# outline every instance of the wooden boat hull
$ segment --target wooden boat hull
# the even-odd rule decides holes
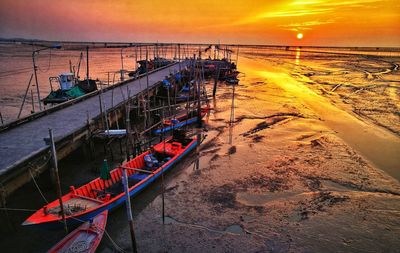
[[[194,117],[187,120],[180,122],[176,124],[159,129],[153,130],[153,134],[160,134],[165,133],[171,131],[175,129],[178,129],[184,126],[192,124],[196,122],[197,121],[197,117]]]
[[[94,253],[100,243],[104,233],[107,221],[108,210],[106,210],[94,217],[92,222],[86,222],[73,231],[69,234],[53,247],[47,253],[79,252],[83,252]]]
[[[197,122],[197,116],[186,119],[185,118],[186,115],[185,115],[176,118],[181,121],[180,122],[163,127],[152,131],[153,134],[160,134],[168,132],[173,130],[178,129],[184,126],[192,124],[196,122]],[[201,116],[202,118],[209,112],[210,108],[208,105],[207,107],[203,107],[201,110]]]
[[[167,162],[138,183],[130,187],[129,194],[130,197],[136,196],[140,192],[153,182],[164,173],[169,170],[178,162],[197,146],[197,139],[193,138],[185,147],[182,152],[173,157],[174,158]],[[108,202],[100,203],[95,207],[86,211],[68,216],[67,215],[66,220],[69,225],[76,224],[80,221],[88,221],[96,216],[106,210],[111,210],[119,206],[125,202],[126,195],[122,193]],[[62,220],[60,215],[49,217],[51,218],[46,217],[42,208],[26,220],[22,225],[27,226],[32,226],[40,228],[49,229],[59,228],[62,227]],[[64,202],[71,198],[71,193],[63,196],[63,200]],[[80,190],[98,179],[96,179],[77,189],[77,193]],[[149,152],[148,150],[147,152],[143,153],[131,161],[137,158],[141,158]],[[56,200],[48,205],[53,207],[57,205]],[[89,200],[96,201],[87,197],[85,197]],[[163,144],[164,142],[157,144],[158,145]]]

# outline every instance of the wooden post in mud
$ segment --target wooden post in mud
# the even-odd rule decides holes
[[[124,188],[125,196],[126,210],[127,212],[128,222],[130,230],[131,239],[133,251],[135,253],[137,253],[137,248],[135,236],[133,218],[132,214],[131,205],[129,191],[128,178],[126,168],[122,168],[123,172],[122,180]]]
[[[105,106],[105,104],[103,100],[103,89],[101,86],[99,95],[100,105],[103,108],[100,108],[101,115],[102,113],[104,117],[104,122],[103,120],[104,125],[103,126],[106,131],[107,129],[107,135],[109,132],[109,128],[108,117],[107,110]]]
[[[61,189],[59,176],[58,169],[58,164],[56,151],[52,129],[49,129],[50,144],[51,146],[52,159],[53,171],[56,182],[56,188],[57,194],[59,201],[60,208],[64,225],[64,229],[66,233],[67,234],[68,234],[68,230],[63,203],[62,198],[62,194]]]
[[[86,79],[89,80],[89,46],[87,46],[86,49],[86,59],[87,57],[86,62],[87,66],[86,71]]]
[[[238,65],[239,49],[239,44],[237,48],[236,62],[236,69]]]
[[[201,51],[199,51],[199,65],[201,66],[196,66],[201,68],[197,70],[198,74],[197,79],[197,101],[197,107],[198,113],[197,118],[198,128],[201,128],[202,126],[201,108],[201,71],[202,67],[201,69],[202,64],[201,57]]]
[[[125,48],[121,48],[121,56],[120,54],[121,60],[121,70],[120,74],[121,74],[120,80],[123,81],[124,81],[124,72],[123,57],[123,49]]]
[[[35,59],[35,55],[37,52],[37,50],[32,53],[33,66],[34,70],[35,81],[37,93],[39,107],[39,111],[42,111],[42,107],[41,103],[40,92],[38,80],[37,73],[37,68]]]
[[[6,217],[8,227],[9,227],[12,232],[16,231],[15,225],[13,223],[12,218],[9,213],[7,207],[6,195],[6,191],[3,184],[1,182],[0,185],[0,208],[2,208],[4,213],[5,219]]]
[[[125,125],[126,131],[126,158],[128,162],[130,158],[130,153],[129,149],[130,145],[130,136],[131,138],[130,129],[130,105],[129,100],[128,98],[126,105],[126,127]]]
[[[31,107],[32,105],[31,113],[35,113],[34,98],[33,91],[31,88]]]
[[[220,72],[220,67],[218,63],[217,67],[217,71],[215,76],[213,90],[213,95],[215,101],[216,92],[217,90],[217,86],[219,78]]]
[[[23,102],[22,103],[18,114],[17,119],[19,119],[22,112],[23,107],[28,93],[31,83],[33,76],[33,75],[32,73],[26,90],[23,98]]]
[[[102,92],[102,87],[100,87],[99,102],[100,115],[104,115],[103,114],[102,98],[101,94]],[[105,123],[104,118],[100,116],[103,129],[104,127],[105,129]]]
[[[232,129],[234,121],[234,107],[235,91],[235,85],[232,85],[232,98],[231,111],[229,127],[229,144],[232,144],[232,130],[234,129]]]
[[[149,56],[148,52],[148,48],[146,45],[146,85],[147,95],[147,99],[150,103],[149,83],[148,66],[148,56]],[[147,103],[146,101],[145,114],[145,130],[147,127],[148,122],[147,113]]]
[[[164,172],[162,171],[161,175],[162,179],[161,177],[162,183],[161,181],[162,193],[162,218],[163,226],[165,223],[165,193],[164,176]],[[164,122],[164,101],[163,101],[161,113],[162,117],[161,118],[161,122]],[[161,136],[162,140],[160,141],[163,142],[165,141],[165,135],[164,131],[162,131]],[[163,152],[165,155],[165,143],[163,146]],[[162,125],[161,125],[162,127],[164,126]]]

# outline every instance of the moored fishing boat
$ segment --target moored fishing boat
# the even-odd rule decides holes
[[[69,100],[77,98],[94,91],[97,90],[97,85],[95,80],[80,80],[76,78],[74,73],[63,73],[56,77],[50,77],[49,79],[51,90],[48,96],[43,99],[43,104],[56,104],[65,102]],[[59,89],[54,89],[52,83],[54,81],[59,84]]]
[[[196,111],[192,111],[192,112],[180,114],[173,118],[165,120],[162,123],[162,127],[154,130],[151,132],[154,134],[160,134],[168,132],[177,129],[181,128],[181,127],[195,123],[197,120],[197,113]],[[210,109],[209,105],[206,106],[201,108],[201,118],[202,118],[208,113]]]
[[[80,252],[94,253],[100,243],[104,233],[107,221],[108,211],[107,209],[89,221],[84,223],[65,237],[53,247],[47,253]]]
[[[162,174],[169,169],[197,146],[197,140],[195,137],[191,138],[177,134],[153,146],[153,151],[149,150],[126,162],[110,172],[110,179],[106,180],[98,178],[76,189],[71,185],[70,192],[62,197],[64,209],[65,217],[68,224],[74,223],[78,220],[82,221],[86,221],[94,217],[105,210],[110,210],[124,203],[126,197],[124,193],[121,179],[123,170],[126,169],[129,179],[129,197],[134,196],[158,178]],[[22,225],[29,226],[34,226],[47,228],[58,227],[62,224],[62,214],[60,209],[59,201],[55,200],[41,208],[26,220]],[[147,155],[152,154],[160,161],[157,167],[151,169],[147,167],[144,159]]]

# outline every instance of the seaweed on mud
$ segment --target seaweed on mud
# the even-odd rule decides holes
[[[305,186],[311,191],[315,191],[320,190],[322,185],[320,180],[317,178],[312,178],[310,179],[305,182]]]
[[[246,137],[254,133],[258,132],[267,128],[271,125],[266,122],[262,122],[258,124],[257,125],[257,126],[250,130],[242,134],[245,138]]]
[[[242,115],[237,117],[235,123],[238,123],[244,120],[245,119],[265,119],[277,117],[292,117],[305,118],[302,114],[293,112],[292,113],[290,112],[284,113],[286,112],[279,112],[281,113],[276,113],[271,115],[261,116],[256,116]]]
[[[214,154],[210,160],[210,163],[215,161],[218,160],[221,156],[218,154]]]
[[[235,183],[239,185],[243,188],[245,189],[249,188],[258,189],[263,189],[272,192],[287,190],[289,189],[288,179],[284,177],[272,177],[264,175],[260,173],[256,173],[246,178],[240,180],[236,180]]]
[[[231,155],[235,153],[236,153],[237,149],[236,150],[236,146],[231,146],[228,150],[228,154]]]
[[[236,180],[232,183],[212,187],[206,192],[202,193],[204,200],[212,204],[217,212],[221,212],[223,209],[230,208],[234,208],[238,206],[238,204],[236,201],[236,193],[238,192],[245,191],[249,188],[258,190],[262,189],[272,192],[280,191],[289,189],[288,180],[282,177],[271,177],[258,173],[243,179]],[[260,207],[250,207],[258,212],[262,212],[264,208]]]
[[[257,126],[250,130],[240,135],[246,137],[260,131],[265,129],[287,119],[291,117],[303,117],[304,119],[304,116],[297,114],[292,114],[290,113],[285,115],[283,114],[281,115],[277,114],[269,116],[263,117],[258,117],[254,119],[261,119],[263,118],[267,120],[258,124],[257,125]],[[252,117],[241,117],[235,122],[239,122],[245,118],[251,119],[250,118]]]
[[[255,134],[252,138],[253,142],[257,143],[261,142],[264,137],[265,136],[261,136],[256,134],[256,136]]]
[[[332,192],[326,191],[321,191],[319,192],[313,196],[311,200],[307,202],[302,201],[298,204],[302,207],[298,208],[298,213],[300,217],[300,220],[304,220],[308,219],[310,215],[313,215],[318,213],[319,212],[323,212],[327,210],[327,207],[333,207],[333,206],[351,199],[347,196],[343,195],[337,196],[332,194]]]
[[[223,184],[225,185],[214,187],[212,187],[207,193],[203,194],[204,199],[209,202],[213,204],[216,211],[222,211],[222,209],[230,208],[234,208],[236,204],[236,197],[235,186],[232,184]]]
[[[310,141],[311,147],[315,148],[319,147],[323,147],[323,145],[320,139],[315,139]]]

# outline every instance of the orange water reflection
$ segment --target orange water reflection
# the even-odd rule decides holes
[[[300,61],[301,49],[299,48],[296,49],[295,64],[298,65],[299,65]]]
[[[285,92],[285,95],[292,97],[298,101],[299,109],[304,106],[312,110],[325,125],[335,131],[335,133],[377,167],[385,171],[400,181],[400,172],[398,169],[400,165],[400,158],[397,153],[400,148],[400,139],[396,136],[384,129],[354,117],[352,114],[333,104],[325,97],[318,94],[306,84],[309,80],[305,77],[293,77],[289,68],[285,67],[281,64],[274,66],[264,60],[263,61],[241,58],[239,66],[240,70],[246,73],[246,75],[264,79],[268,86],[278,86],[280,93]],[[296,64],[298,64],[300,57],[300,48],[296,52]],[[290,58],[281,59],[282,62],[292,61]],[[369,144],[374,143],[374,145]]]

